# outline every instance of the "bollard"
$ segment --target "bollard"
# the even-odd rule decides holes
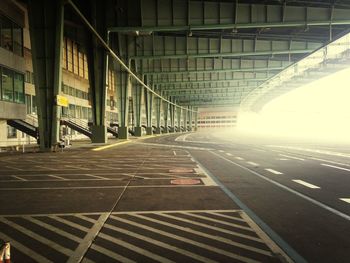
[[[10,263],[10,244],[9,242],[5,242],[3,246],[1,247],[0,252],[0,263]]]

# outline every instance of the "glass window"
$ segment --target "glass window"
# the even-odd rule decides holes
[[[22,28],[15,24],[13,24],[13,52],[18,55],[23,56],[23,39]]]
[[[32,99],[32,113],[35,113],[36,115],[37,111],[37,107],[36,96],[33,96]]]
[[[27,114],[31,114],[32,112],[32,107],[31,96],[27,94],[25,96],[26,112]]]
[[[64,37],[62,47],[62,67],[63,69],[67,69],[67,47],[66,45],[67,41]]]
[[[76,43],[73,43],[73,62],[74,74],[78,75],[79,74],[78,63],[78,47]]]
[[[84,57],[83,53],[79,52],[78,55],[79,53],[79,75],[80,77],[84,77]]]
[[[10,126],[7,126],[7,138],[17,138],[17,130],[14,128]]]
[[[84,78],[87,79],[88,79],[88,63],[86,54],[84,54]]]
[[[24,103],[24,77],[22,74],[16,73],[14,75],[14,101],[18,103]]]
[[[67,67],[68,71],[74,72],[73,71],[73,50],[72,41],[68,39],[67,40]]]
[[[13,47],[12,30],[12,23],[10,20],[3,16],[1,16],[1,46],[6,49],[12,51],[13,51]]]
[[[13,73],[12,71],[5,68],[2,68],[2,99],[8,101],[13,101]]]

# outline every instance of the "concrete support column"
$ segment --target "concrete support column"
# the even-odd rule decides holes
[[[35,78],[35,89],[37,99],[40,149],[44,151],[51,150],[53,146],[57,144],[59,136],[60,106],[57,105],[56,98],[61,89],[62,73],[61,71],[63,32],[64,11],[63,2],[59,1],[52,2],[43,0],[30,0],[28,4],[28,8],[30,35],[32,52],[33,66]]]
[[[131,80],[129,75],[130,74],[122,72],[124,73],[120,73],[118,89],[117,90],[118,100],[117,98],[118,106],[118,110],[119,114],[118,115],[119,121],[118,134],[118,138],[123,139],[127,139],[128,137],[128,126],[129,104],[129,94],[131,90]]]
[[[169,111],[169,103],[165,101],[163,101],[163,110],[164,126],[164,133],[168,133],[169,131],[168,125],[169,125],[168,115]]]
[[[145,89],[144,91],[145,99],[146,117],[147,124],[146,125],[146,133],[147,135],[151,135],[153,134],[152,123],[153,99],[153,95],[149,90]]]
[[[177,132],[181,132],[181,122],[182,108],[178,107],[177,110],[177,125],[178,127]]]
[[[194,131],[197,131],[198,129],[198,107],[196,107],[193,109],[197,112],[193,114],[195,114],[194,121]]]
[[[155,133],[157,134],[161,134],[161,110],[162,102],[160,98],[158,97],[154,100],[156,100],[156,128]]]
[[[92,143],[106,143],[107,141],[106,114],[106,86],[108,70],[108,62],[107,53],[103,47],[99,43],[95,36],[91,36],[91,38],[87,44],[87,52],[89,75],[89,82],[91,93],[92,116],[93,120],[92,128]],[[92,24],[101,37],[107,42],[106,8],[106,3],[104,2],[98,3],[94,1],[90,1],[90,19]]]
[[[141,87],[141,86],[137,84],[132,87],[133,93],[134,114],[135,124],[135,128],[134,130],[135,136],[139,137],[142,136],[141,117],[142,95],[143,87]]]
[[[187,130],[187,126],[188,128],[187,124],[188,110],[184,110],[186,111],[183,113],[183,126],[186,133]]]
[[[189,127],[189,131],[192,131],[192,117],[193,115],[192,110],[192,106],[188,106],[189,111],[188,112],[188,117],[189,125],[188,123]]]
[[[175,106],[173,104],[169,104],[170,116],[170,132],[175,132]],[[174,103],[175,101],[173,99],[169,99],[172,100],[170,101]]]

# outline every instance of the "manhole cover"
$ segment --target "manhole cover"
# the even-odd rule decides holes
[[[191,173],[195,170],[188,168],[176,168],[174,169],[170,169],[169,172],[176,173]]]
[[[200,184],[201,182],[200,180],[196,179],[173,179],[175,180],[171,180],[171,184],[180,185],[193,185]]]

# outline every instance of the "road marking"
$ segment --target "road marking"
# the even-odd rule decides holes
[[[293,156],[282,154],[278,154],[281,156],[292,159],[303,161],[305,161],[305,159]]]
[[[150,231],[152,231],[165,236],[199,247],[225,256],[245,262],[258,262],[258,261],[242,256],[233,253],[202,243],[196,241],[191,239],[173,234],[157,229],[152,228],[147,226],[137,224],[140,228],[141,226],[144,228]],[[110,228],[122,233],[133,236],[137,238],[145,241],[150,243],[154,243],[159,245],[161,244],[164,248],[168,248],[169,250],[169,245],[159,241],[157,241],[153,239],[147,238],[138,234],[113,226],[109,225],[106,225],[106,227]],[[204,259],[200,261],[207,262],[216,262],[207,258],[201,258]],[[113,219],[115,219],[119,220],[119,218],[114,218],[116,217],[112,216]]]
[[[85,174],[85,176],[87,176],[99,179],[106,180],[112,180],[109,178],[103,177],[95,175],[89,174]],[[120,180],[122,179],[117,179]]]
[[[175,149],[173,152],[174,156],[176,156],[177,155]]]
[[[14,175],[10,176],[14,178],[15,178],[21,181],[26,181],[28,180],[21,177]],[[12,180],[11,179],[11,181],[12,181]],[[16,181],[17,181],[17,180],[16,179]]]
[[[306,182],[302,180],[291,180],[297,183],[305,186],[312,189],[320,189],[320,187]]]
[[[127,258],[109,250],[97,245],[93,244],[92,244],[91,248],[94,250],[98,251],[98,252],[107,256],[111,258],[120,262],[131,263],[135,263],[137,262],[132,260],[128,258]],[[82,261],[82,262],[87,263],[86,260],[86,258],[85,257]],[[94,262],[96,261],[91,261]]]
[[[107,149],[121,145],[126,144],[132,142],[129,140],[125,141],[119,142],[109,145],[100,147],[92,149],[92,151],[99,151]]]
[[[320,164],[323,166],[329,167],[341,170],[350,171],[350,169],[345,168],[337,166],[335,166],[327,164]]]
[[[224,233],[227,233],[236,236],[252,240],[262,243],[265,243],[259,238],[235,232],[224,229],[206,224],[205,224],[195,221],[179,217],[174,216],[166,213],[163,214],[160,214],[160,216],[173,219],[187,223],[195,225],[213,230]]]
[[[27,256],[31,258],[35,261],[38,262],[47,263],[51,263],[53,262],[37,253],[29,248],[23,245],[12,238],[0,232],[0,238],[3,240],[11,240],[11,245],[12,245],[18,250]]]
[[[278,175],[282,174],[284,173],[268,168],[265,169],[265,170],[270,172],[271,173]]]
[[[350,203],[350,198],[341,198],[339,199],[345,202]]]
[[[73,254],[71,253],[69,258],[66,263],[80,262],[96,237],[100,231],[107,219],[108,219],[109,213],[103,213],[99,218],[92,227],[76,249]]]
[[[115,230],[142,240],[156,245],[176,252],[187,256],[203,262],[212,262],[214,263],[215,261],[209,259],[193,253],[189,251],[171,245],[160,241],[142,236],[136,233],[121,229],[111,225],[106,225],[106,228],[111,228],[109,229]],[[112,219],[131,225],[162,235],[178,240],[180,237],[170,233],[144,225],[145,224],[139,224],[135,222],[129,220],[114,216],[111,216]],[[141,216],[137,216],[136,214],[137,217],[142,218],[147,220],[147,217]]]
[[[255,166],[259,166],[260,165],[254,162],[247,161],[247,165],[248,164]]]
[[[215,152],[211,151],[211,153],[222,159],[239,167],[271,183],[283,189],[300,197],[324,209],[349,221],[350,221],[350,216],[329,206],[318,201],[286,186],[271,179],[266,177],[267,176],[262,175],[255,171],[243,166],[215,153]]]
[[[244,158],[240,157],[235,157],[235,159],[240,160],[244,160]]]
[[[310,159],[319,161],[331,163],[341,165],[350,167],[350,164],[348,164],[337,162],[332,161],[318,158],[311,157],[313,158],[308,158]]]
[[[277,160],[284,161],[288,161],[290,159],[282,158],[277,158]]]
[[[224,150],[219,150],[220,153],[224,153]]]
[[[67,179],[60,176],[48,174],[50,175],[47,176],[51,177],[61,180],[67,180]]]
[[[233,155],[230,153],[226,153],[226,155],[231,156]]]
[[[56,250],[68,256],[73,252],[73,251],[58,244],[46,238],[41,236],[30,230],[26,229],[26,228],[19,225],[18,224],[8,220],[4,218],[1,218],[1,221],[5,224],[9,225],[11,227],[40,242],[49,246],[55,250]]]
[[[23,171],[23,169],[15,167],[9,166],[3,166],[10,169],[20,170],[18,171]]]

